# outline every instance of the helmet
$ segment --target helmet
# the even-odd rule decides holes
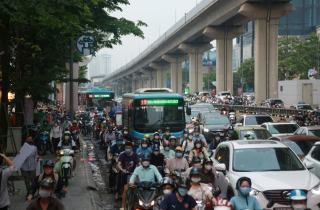
[[[298,115],[302,115],[302,112],[298,112]]]
[[[300,190],[295,190],[291,191],[289,196],[289,200],[307,200],[307,197],[304,191]]]
[[[70,135],[72,134],[68,131],[66,131],[65,130],[64,135]]]
[[[61,110],[56,111],[59,113],[61,113]]]
[[[195,167],[193,167],[190,171],[189,175],[190,175],[191,178],[191,175],[201,175],[201,173],[200,169],[199,169]]]
[[[123,140],[123,138],[122,134],[118,134],[120,135],[117,135],[116,140],[118,141],[119,140]]]
[[[78,121],[74,120],[73,119],[72,124],[77,124],[77,122]]]
[[[228,130],[234,130],[232,126],[230,126],[229,125]]]
[[[55,189],[55,181],[51,178],[46,178],[42,180],[40,184],[40,186],[45,186],[53,189],[54,187]]]
[[[43,123],[47,122],[48,124],[48,120],[46,118],[45,120],[44,118]]]
[[[232,206],[231,202],[230,202],[227,200],[223,199],[219,199],[217,202],[216,207],[215,205],[214,209],[221,210],[233,210],[233,206]]]
[[[152,150],[160,150],[160,148],[158,144],[155,144],[152,146]]]
[[[147,138],[143,138],[141,141],[141,144],[144,142],[148,143],[149,142]]]
[[[194,142],[194,144],[199,143],[199,142],[202,143],[201,139],[199,138],[197,138]]]
[[[193,134],[194,132],[194,130],[190,130],[189,129],[188,134]]]
[[[220,134],[221,133],[217,132],[213,135],[216,136],[220,136]]]
[[[141,160],[151,160],[151,158],[150,154],[143,154],[141,158]]]
[[[250,134],[245,134],[244,137],[250,137]]]
[[[209,158],[207,157],[203,159],[203,164],[209,163],[207,162],[213,163],[213,161]]]
[[[176,180],[177,187],[184,187],[190,189],[191,186],[190,179],[185,177],[178,177],[177,182]]]
[[[149,134],[145,134],[143,138],[150,139],[150,135]]]
[[[159,136],[161,135],[157,132],[154,132],[154,136],[156,135],[160,135]]]
[[[200,127],[199,126],[195,126],[194,128],[194,132],[200,132]]]
[[[296,117],[295,113],[294,115],[293,113],[292,117]]]
[[[129,129],[125,126],[122,130],[127,130]]]
[[[188,129],[184,129],[183,132],[184,133],[188,133]]]
[[[169,130],[170,131],[171,130],[170,127],[166,127],[165,130],[165,131]]]
[[[113,126],[112,125],[108,125],[108,131],[109,129],[113,130]]]
[[[48,160],[46,160],[43,165],[43,168],[45,166],[49,166],[53,167],[56,165],[52,162],[54,161]]]
[[[195,155],[194,155],[192,159],[192,163],[197,162],[201,162],[201,160],[199,156]]]
[[[284,114],[281,114],[281,117],[285,117]]]
[[[175,185],[172,179],[168,177],[164,177],[160,182],[160,185],[161,187],[165,185],[171,185],[174,189],[175,187]]]
[[[176,141],[177,138],[176,137],[172,135],[172,136],[169,137],[169,141],[173,140],[174,138]]]
[[[164,146],[170,146],[170,142],[168,140],[164,140],[163,143]]]
[[[248,140],[253,140],[255,138],[251,136],[250,137],[249,135]]]

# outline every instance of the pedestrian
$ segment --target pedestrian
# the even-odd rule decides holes
[[[25,143],[29,144],[31,147],[32,152],[30,154],[26,159],[23,164],[21,168],[21,173],[24,179],[24,180],[27,192],[30,186],[30,185],[36,176],[37,159],[39,158],[37,150],[37,147],[34,146],[34,142],[31,135],[27,136]],[[20,154],[20,151],[17,153]],[[27,193],[26,198],[28,195]]]
[[[58,143],[59,143],[62,137],[62,131],[60,126],[59,125],[58,121],[55,121],[50,133],[50,142],[51,142],[53,147],[53,151],[56,152],[57,150]]]
[[[11,176],[14,171],[15,165],[11,160],[4,155],[5,154],[0,153],[0,156],[5,160],[9,167],[2,169],[0,169],[0,178],[1,176],[0,183],[0,210],[6,210],[8,209],[8,205],[10,205],[10,201],[8,192],[7,183],[8,178]]]
[[[259,203],[255,197],[251,196],[250,195],[251,188],[252,182],[251,184],[251,179],[247,177],[243,177],[239,178],[236,184],[236,187],[238,194],[237,196],[232,197],[230,201],[234,209],[235,210],[241,210],[245,209],[256,210],[262,210],[262,209]]]
[[[53,192],[54,194],[55,188],[55,181],[51,178],[45,178],[45,179],[41,181],[39,191],[39,198],[37,199],[32,200],[27,207],[26,210],[64,210],[65,208],[63,204],[58,198],[52,197]]]

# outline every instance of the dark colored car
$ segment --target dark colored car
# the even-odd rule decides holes
[[[228,128],[232,125],[231,124],[227,116],[217,115],[215,116],[208,116],[204,118],[203,123],[203,128],[202,133],[205,137],[207,141],[208,145],[212,141],[214,137],[214,133],[218,132],[219,131],[221,133],[227,133]]]
[[[290,147],[298,156],[301,160],[308,154],[310,150],[317,141],[320,141],[320,138],[315,136],[299,135],[289,135],[285,136],[274,136],[269,138],[269,140],[273,140],[280,141]]]
[[[217,116],[218,114],[218,116],[222,115],[218,112],[213,111],[215,112],[213,112],[209,111],[202,111],[198,113],[197,117],[197,121],[200,123],[202,123],[205,117],[210,116]]]

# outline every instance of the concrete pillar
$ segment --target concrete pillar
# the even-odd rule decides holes
[[[232,39],[239,36],[247,32],[243,26],[235,26],[233,27],[208,27],[204,30],[203,34],[213,39],[216,39],[216,50],[217,54],[216,67],[216,92],[225,91],[230,91],[233,95],[233,44]]]
[[[154,63],[156,62],[154,62],[149,64],[150,67],[157,70],[157,88],[162,88],[167,87],[166,84],[166,72],[169,67],[169,64],[164,62]]]
[[[183,43],[179,45],[178,49],[179,49],[189,54],[189,68],[190,66],[189,73],[189,89],[190,93],[197,92],[199,92],[203,90],[203,80],[202,63],[203,53],[213,48],[213,46],[209,43],[200,43],[202,44],[197,43],[193,44],[194,43]]]
[[[277,98],[278,96],[277,90],[278,86],[278,19],[283,16],[295,11],[295,7],[288,2],[281,2],[277,3],[271,2],[269,3],[261,3],[263,4],[246,3],[240,7],[239,13],[245,16],[255,20],[255,90],[255,101],[260,102],[267,99],[272,98]]]
[[[77,82],[73,82],[73,110],[76,111],[78,110],[78,84]],[[66,89],[65,106],[66,110],[69,111],[70,109],[70,82],[66,83]],[[79,69],[79,63],[73,63],[73,79],[78,79]],[[69,71],[70,69],[70,64],[68,63],[66,63],[66,67]],[[70,75],[68,75],[67,77],[68,79]]]
[[[162,73],[162,80],[161,83],[162,81],[162,86],[163,88],[167,88],[167,69],[163,69],[161,75]]]
[[[176,93],[182,94],[182,62],[188,59],[188,55],[186,54],[166,54],[162,56],[162,59],[170,63],[171,69],[171,89]],[[202,65],[202,60],[201,63]]]
[[[122,82],[122,94],[126,93],[127,92],[126,89],[126,82]]]
[[[118,86],[115,86],[114,88],[114,92],[116,97],[118,96]]]

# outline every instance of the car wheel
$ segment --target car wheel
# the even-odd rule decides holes
[[[230,202],[230,200],[234,195],[234,193],[232,189],[228,189],[227,194],[227,200],[229,200]]]

